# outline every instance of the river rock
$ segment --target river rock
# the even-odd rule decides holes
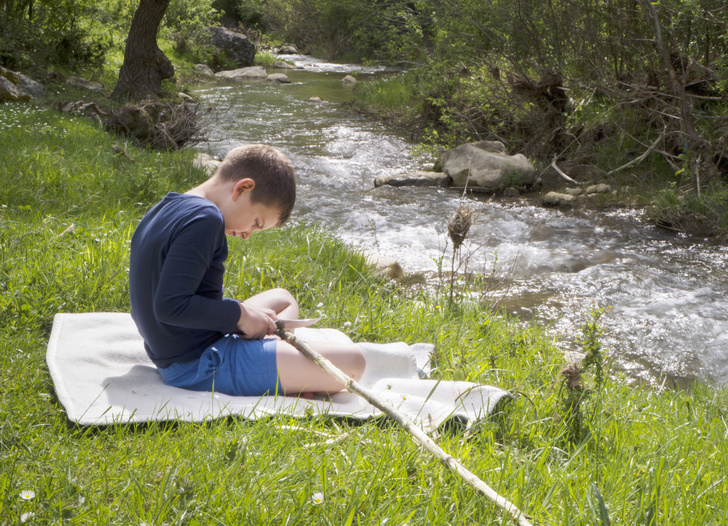
[[[238,66],[242,67],[253,66],[256,52],[256,46],[244,35],[223,27],[209,27],[209,31],[212,37],[212,44],[222,50],[226,55],[230,59]]]
[[[505,146],[497,141],[479,141],[481,142],[463,144],[444,153],[439,161],[444,171],[452,180],[455,187],[478,187],[494,190],[509,186],[521,186],[535,183],[537,171],[523,154],[507,155]]]
[[[365,258],[368,264],[374,267],[378,273],[390,279],[399,279],[403,278],[405,274],[404,271],[397,261],[393,258],[374,253],[365,253]]]
[[[199,152],[196,156],[193,161],[193,166],[204,169],[207,172],[208,176],[212,176],[216,171],[221,162],[217,159],[211,155],[203,152]]]
[[[299,54],[299,52],[297,48],[294,44],[285,44],[282,46],[277,50],[277,54]]]
[[[208,65],[204,64],[196,64],[194,67],[197,72],[203,75],[210,76],[214,76],[214,72],[213,71]]]
[[[279,69],[294,69],[294,66],[283,61],[276,61],[273,67]]]
[[[384,175],[376,178],[374,182],[375,187],[386,185],[398,187],[405,186],[434,186],[447,187],[449,182],[448,177],[444,172],[416,171],[408,174],[390,175]]]
[[[104,85],[99,82],[90,81],[86,79],[79,77],[71,77],[66,80],[68,85],[74,88],[79,89],[95,92],[100,94],[105,95]]]
[[[341,78],[341,82],[345,84],[349,84],[352,85],[356,83],[357,81],[354,77],[350,75],[346,75],[342,80]]]
[[[265,80],[268,76],[265,70],[262,66],[251,66],[253,67],[248,67],[232,70],[221,71],[215,74],[216,77],[224,79],[237,80]]]
[[[544,196],[541,201],[543,206],[552,207],[570,206],[576,199],[576,196],[568,194],[551,191]]]
[[[12,71],[0,66],[0,101],[13,102],[22,102],[29,101],[42,95],[44,91],[43,85],[20,73]]]
[[[284,83],[289,83],[291,82],[287,75],[286,75],[282,73],[274,73],[267,76],[266,80],[273,82]]]
[[[308,99],[309,102],[318,103],[326,102],[321,97],[315,96],[313,96]]]
[[[602,183],[603,184],[598,184],[587,187],[584,193],[587,195],[598,194],[608,193],[612,192],[612,188],[610,185]]]

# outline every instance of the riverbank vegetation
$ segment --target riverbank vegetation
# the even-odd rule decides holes
[[[726,156],[728,92],[728,20],[726,3],[710,0],[647,2],[569,2],[430,0],[384,2],[279,0],[242,0],[232,3],[257,27],[271,30],[309,50],[333,58],[368,60],[400,65],[407,72],[360,88],[360,107],[408,128],[413,137],[439,151],[470,141],[500,140],[514,153],[523,153],[538,165],[544,184],[563,184],[552,163],[580,183],[607,182],[622,189],[629,186],[630,198],[651,206],[651,216],[657,224],[703,236],[728,239],[728,160]]]
[[[207,176],[191,165],[191,151],[155,152],[122,142],[89,119],[62,115],[41,105],[3,104],[0,108],[0,381],[0,524],[332,524],[510,524],[509,520],[414,443],[406,432],[386,421],[350,422],[327,418],[293,419],[274,417],[254,422],[238,420],[80,428],[68,423],[43,358],[55,312],[128,311],[127,274],[129,238],[142,214],[167,191],[189,188]],[[581,366],[569,364],[541,328],[506,319],[490,308],[487,296],[475,305],[463,301],[443,284],[441,296],[399,287],[374,275],[361,256],[313,226],[295,225],[254,235],[249,241],[232,240],[226,289],[239,297],[273,286],[289,288],[300,299],[304,315],[324,315],[328,325],[343,330],[356,341],[435,343],[434,377],[488,383],[509,390],[514,397],[493,417],[467,430],[452,426],[434,436],[441,446],[542,525],[559,524],[720,524],[728,513],[725,466],[728,462],[728,390],[697,385],[687,391],[637,385],[610,367],[609,353],[599,345],[598,312],[585,319],[581,346],[588,359]]]
[[[210,47],[206,26],[221,22],[243,30],[259,45],[293,42],[303,51],[332,59],[384,63],[402,68],[402,73],[377,82],[360,84],[358,107],[406,128],[424,147],[437,152],[467,141],[501,140],[510,152],[526,154],[539,169],[543,186],[564,186],[554,166],[581,184],[609,182],[632,202],[649,208],[649,217],[661,226],[719,240],[728,239],[728,160],[726,156],[728,88],[728,19],[725,4],[716,0],[608,2],[483,2],[468,0],[375,2],[315,0],[172,0],[166,10],[159,34],[159,46],[175,65],[176,79],[163,81],[170,98],[200,77],[193,64],[204,63],[217,70],[231,66],[224,54]],[[48,84],[79,72],[101,82],[109,92],[115,86],[123,57],[124,43],[137,3],[108,0],[101,2],[6,2],[1,23],[0,65],[35,75]]]

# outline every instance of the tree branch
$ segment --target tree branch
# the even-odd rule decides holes
[[[629,162],[621,166],[606,173],[605,176],[608,176],[634,165],[638,164],[648,156],[664,138],[666,133],[666,127],[662,133],[647,149],[643,154]]]

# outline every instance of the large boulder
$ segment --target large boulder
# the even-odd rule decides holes
[[[444,172],[452,179],[454,187],[479,187],[491,190],[495,190],[510,186],[521,186],[533,184],[537,177],[536,169],[523,154],[508,155],[505,146],[497,141],[481,141],[461,145],[444,153],[441,158],[440,163]]]
[[[0,102],[22,102],[31,100],[42,95],[44,91],[43,86],[37,82],[22,74],[7,69],[0,66]]]
[[[256,52],[256,46],[244,35],[223,27],[209,27],[212,38],[212,44],[222,50],[230,60],[234,61],[237,66],[242,67],[253,66]]]
[[[214,75],[219,78],[234,80],[263,80],[267,79],[268,75],[265,69],[261,66],[254,66],[250,67],[242,68],[234,70],[220,71]]]

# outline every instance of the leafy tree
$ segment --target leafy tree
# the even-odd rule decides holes
[[[159,27],[171,0],[141,0],[132,22],[126,44],[123,64],[120,70],[118,83],[111,95],[111,99],[142,99],[149,96],[156,97],[162,93],[162,80],[174,77],[174,67],[158,46],[156,40]]]
[[[93,30],[98,26],[92,14],[95,9],[95,3],[90,0],[47,0],[43,1],[23,0],[0,0],[0,65],[13,68],[17,67],[22,69],[42,67],[51,64],[74,68],[87,65],[98,66],[103,63],[105,52],[111,44],[109,38]]]

